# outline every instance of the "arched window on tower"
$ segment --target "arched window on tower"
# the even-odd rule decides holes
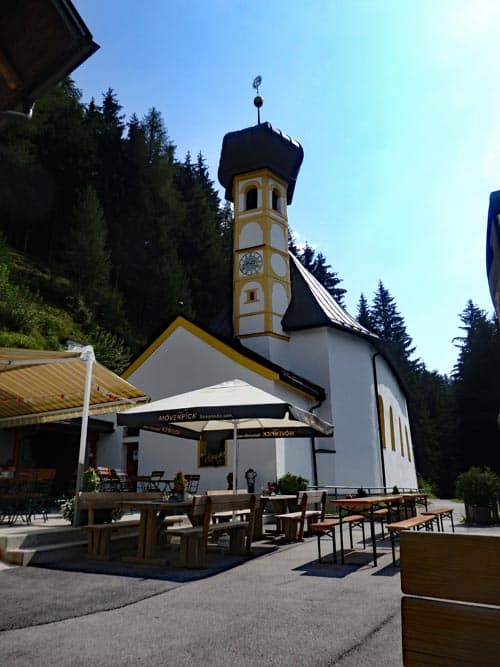
[[[251,187],[246,193],[246,210],[254,209],[257,208],[257,188],[255,187]]]
[[[276,211],[281,212],[282,208],[281,207],[281,196],[279,192],[275,187],[272,191],[272,209]]]

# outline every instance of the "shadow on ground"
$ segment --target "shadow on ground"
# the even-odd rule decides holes
[[[275,551],[277,547],[270,545],[253,545],[251,556],[236,556],[218,551],[207,553],[207,568],[202,570],[183,569],[167,564],[163,566],[143,566],[124,562],[118,558],[105,562],[86,559],[58,561],[37,566],[19,567],[0,572],[1,603],[0,608],[0,631],[16,629],[45,624],[119,608],[166,592],[186,583],[212,576],[237,566],[249,560]],[[170,557],[175,559],[175,550]]]
[[[300,565],[294,570],[303,572],[305,576],[310,576],[334,578],[344,578],[356,572],[360,568],[372,564],[372,555],[367,553],[354,552],[345,554],[344,564],[340,564],[340,554],[338,554],[337,564],[333,562],[333,554],[328,554],[322,557],[322,563],[315,560]]]

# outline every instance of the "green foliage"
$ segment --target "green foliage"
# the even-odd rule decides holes
[[[412,345],[412,340],[406,330],[406,325],[404,319],[398,309],[394,298],[380,280],[374,297],[373,304],[369,312],[371,320],[371,330],[379,336],[385,343],[389,352],[398,366],[404,371],[411,370],[416,370],[419,361],[411,361],[410,358],[416,350]]]
[[[186,486],[186,481],[184,473],[182,471],[178,471],[180,472],[177,472],[174,479],[173,488],[174,492],[182,492],[185,490]]]
[[[115,369],[123,368],[129,347],[135,354],[167,321],[180,313],[207,324],[231,303],[232,220],[231,208],[222,204],[200,153],[195,164],[178,162],[160,111],[153,108],[141,119],[134,115],[127,123],[116,93],[110,88],[99,102],[81,103],[81,93],[69,78],[37,102],[32,123],[10,124],[0,135],[0,220],[8,247],[17,254],[12,284],[20,286],[3,308],[0,329],[20,343],[38,347],[57,347],[66,336],[82,340],[96,337],[96,323],[106,334],[97,333],[101,356]],[[72,321],[73,335],[67,335],[67,321],[58,327],[52,316],[46,323],[38,321],[41,314],[35,296],[39,294],[39,302],[64,309]],[[111,339],[105,335],[115,336],[119,350],[111,355]],[[5,243],[0,243],[0,264]]]
[[[359,323],[367,329],[371,331],[373,329],[374,325],[367,300],[362,292],[359,299],[357,309],[357,319]]]
[[[361,487],[357,489],[356,497],[365,497],[368,495],[366,490],[362,487]]]
[[[299,260],[316,278],[342,307],[345,307],[344,298],[346,293],[346,289],[338,287],[342,280],[337,273],[331,270],[331,266],[326,263],[326,258],[322,252],[318,252],[311,246],[307,242],[301,249],[297,246],[291,232],[289,235],[289,249]]]
[[[498,475],[490,469],[473,466],[467,471],[460,474],[457,479],[456,486],[456,490],[457,496],[463,500],[465,504],[481,507],[488,507],[491,503],[496,501],[500,492],[500,479]]]
[[[62,341],[78,334],[78,330],[69,314],[58,309],[47,305],[40,295],[31,291],[28,287],[14,283],[11,279],[9,271],[5,264],[0,264],[0,344],[5,346],[41,349],[59,349]]]
[[[114,372],[120,375],[128,367],[131,354],[130,350],[121,338],[97,326],[89,332],[87,342],[93,346],[96,359],[102,364]]]
[[[431,497],[435,497],[436,495],[434,488],[431,482],[425,479],[421,475],[417,475],[417,479],[418,487],[419,491],[426,493]]]
[[[286,473],[285,475],[278,479],[278,487],[280,492],[286,494],[291,494],[306,490],[309,480],[299,475],[295,475],[290,473]]]
[[[459,471],[463,471],[472,466],[486,466],[500,473],[500,436],[497,423],[497,416],[500,404],[500,384],[498,380],[500,373],[500,333],[498,327],[498,322],[488,317],[486,313],[469,301],[460,316],[464,335],[455,340],[459,349],[459,355],[453,374],[457,419],[457,433],[455,445]]]
[[[100,481],[99,477],[96,472],[94,468],[89,467],[83,472],[82,489],[83,492],[91,492],[99,490]]]

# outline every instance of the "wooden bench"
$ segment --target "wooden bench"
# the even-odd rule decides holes
[[[418,515],[398,522],[386,524],[387,529],[389,532],[391,540],[392,555],[394,567],[396,566],[395,545],[395,537],[405,531],[426,529],[427,530],[433,530],[432,525],[435,520],[439,522],[439,518],[432,514],[427,515]]]
[[[243,509],[231,511],[213,511],[212,516],[212,522],[217,523],[229,520],[235,515],[242,520],[248,521],[250,516],[250,510],[249,509]],[[231,490],[207,490],[206,494],[210,496],[219,495],[223,496],[234,495],[235,491]],[[236,494],[240,495],[249,493],[245,489],[237,489]]]
[[[401,535],[401,584],[404,595],[401,606],[403,663],[406,667],[424,667],[432,665],[477,665],[483,667],[495,667],[499,664],[500,644],[500,536],[408,532]]]
[[[299,511],[275,515],[276,520],[280,522],[285,539],[296,541],[303,541],[305,525],[307,520],[308,531],[311,532],[311,527],[312,523],[324,520],[327,494],[326,491],[307,491],[305,492],[299,492],[297,499],[299,507]]]
[[[451,523],[452,532],[455,532],[453,518],[453,508],[432,508],[431,510],[425,511],[420,514],[425,515],[433,515],[439,518],[437,521],[438,528],[444,533],[444,524],[443,519],[447,517],[450,519]]]
[[[328,536],[332,538],[333,558],[333,562],[337,564],[336,543],[336,527],[340,526],[341,522],[339,516],[325,516],[323,520],[318,522],[313,522],[310,526],[311,532],[317,536],[318,556],[318,561],[322,563],[321,556],[321,537]],[[351,515],[342,516],[342,525],[347,524],[349,529],[350,546],[353,550],[353,536],[352,531],[353,527],[360,527],[362,531],[363,548],[366,548],[366,542],[364,524],[366,518],[362,515],[351,514]],[[342,547],[342,558],[343,556],[343,545]]]
[[[107,523],[95,524],[95,511],[102,509],[121,509],[121,503],[126,500],[162,500],[165,496],[160,492],[148,492],[142,493],[109,491],[111,492],[81,492],[78,497],[78,510],[88,510],[88,523],[86,527],[88,540],[88,556],[95,559],[104,560],[109,560],[111,538],[137,537],[140,520],[132,520]],[[183,522],[182,516],[170,516],[164,518],[164,526],[170,526]]]
[[[110,556],[110,545],[112,537],[129,538],[138,537],[138,531],[140,524],[140,520],[130,520],[128,521],[123,521],[86,526],[88,538],[88,557],[101,560],[109,560]],[[164,535],[169,526],[174,526],[184,521],[183,516],[168,516],[163,519],[162,527],[159,532],[159,539]]]
[[[192,510],[188,513],[194,526],[168,529],[167,535],[180,537],[180,556],[177,564],[183,567],[204,569],[210,539],[215,539],[223,533],[229,534],[229,553],[241,555],[248,553],[251,546],[254,520],[257,498],[255,494],[231,494],[197,496],[193,498]],[[212,515],[216,513],[227,512],[231,513],[240,510],[245,510],[249,511],[250,520],[220,521],[216,523],[211,523]]]
[[[311,532],[317,536],[318,556],[318,561],[322,563],[321,550],[321,537],[326,535],[332,538],[333,561],[337,564],[336,543],[336,535],[335,531],[336,527],[340,525],[340,519],[330,518],[320,521],[311,523]]]

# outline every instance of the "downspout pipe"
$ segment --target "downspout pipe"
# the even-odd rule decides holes
[[[372,356],[372,366],[374,382],[375,401],[377,416],[379,439],[379,444],[381,465],[382,479],[384,490],[386,487],[386,476],[383,445],[382,421],[380,413],[378,386],[378,381],[376,363],[376,357],[380,356],[380,352],[375,352]]]
[[[315,438],[313,435],[310,439],[311,453],[312,458],[313,474],[313,482],[315,487],[318,487],[318,474],[316,452],[315,442]],[[313,411],[320,407],[324,401],[324,399],[320,399],[318,403],[312,406],[309,410],[310,413],[313,413]]]

